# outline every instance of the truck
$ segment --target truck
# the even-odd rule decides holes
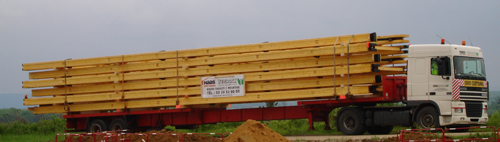
[[[384,75],[377,77],[377,83],[383,88],[370,87],[372,92],[382,94],[374,97],[354,97],[347,95],[338,95],[333,92],[331,97],[327,99],[305,100],[296,100],[298,105],[276,107],[232,109],[217,107],[197,107],[185,108],[179,107],[167,109],[86,113],[77,114],[69,113],[62,116],[66,119],[67,131],[79,131],[96,132],[120,130],[126,129],[132,132],[163,128],[168,125],[174,126],[179,129],[191,129],[203,124],[209,124],[229,122],[239,122],[251,119],[260,121],[271,120],[300,119],[309,119],[309,130],[314,130],[313,121],[324,121],[326,125],[325,129],[330,129],[329,115],[335,108],[340,108],[335,117],[337,130],[347,135],[358,135],[367,132],[371,134],[389,134],[395,126],[430,128],[445,127],[465,127],[486,124],[488,120],[487,109],[487,102],[489,98],[489,87],[486,78],[485,66],[481,47],[467,46],[464,41],[461,45],[445,44],[443,38],[439,44],[405,45],[407,54],[406,75]],[[382,103],[393,103],[398,105],[392,106],[381,106]],[[370,48],[371,44],[367,42],[367,47]]]

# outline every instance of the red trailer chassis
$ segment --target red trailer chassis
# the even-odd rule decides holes
[[[76,114],[62,115],[66,120],[68,131],[85,131],[93,119],[100,119],[108,123],[118,118],[125,119],[126,125],[134,129],[143,131],[152,128],[162,128],[168,125],[183,127],[184,126],[194,126],[204,124],[211,124],[223,122],[241,122],[250,119],[261,121],[262,120],[302,119],[309,118],[310,130],[314,130],[313,121],[323,121],[327,124],[325,129],[329,129],[329,114],[333,109],[344,106],[355,105],[372,105],[379,103],[401,102],[406,100],[406,77],[401,76],[399,77],[383,77],[383,91],[381,96],[365,98],[352,98],[343,96],[335,97],[332,94],[333,99],[327,100],[301,101],[297,103],[297,106],[239,109],[213,108],[187,108],[158,110],[136,111],[83,114]]]

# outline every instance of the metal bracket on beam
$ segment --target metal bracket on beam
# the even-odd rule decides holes
[[[374,33],[370,33],[370,41],[372,42],[376,42],[377,40],[377,36],[376,32],[372,32]]]
[[[349,91],[348,93],[346,93],[345,97],[353,102],[355,102],[352,94],[351,95]]]
[[[369,89],[370,93],[378,93],[377,88],[379,87],[376,85],[372,85],[374,86],[370,86]]]
[[[380,64],[372,64],[371,67],[372,72],[380,72],[380,68],[379,70]]]
[[[378,45],[375,43],[367,43],[367,47],[369,51],[376,51],[378,50],[374,47]]]
[[[333,94],[333,98],[340,103],[341,101],[340,100],[340,96],[336,94]]]
[[[379,54],[374,54],[374,61],[376,62],[380,62],[381,60],[381,55]]]
[[[382,83],[382,75],[376,75],[375,77],[376,83]]]

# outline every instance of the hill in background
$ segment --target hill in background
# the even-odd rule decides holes
[[[498,98],[500,98],[500,91],[490,91],[488,105],[488,114],[491,115],[496,111],[499,109],[500,105],[498,101]]]
[[[18,93],[8,93],[6,94],[0,94],[0,109],[5,108],[15,108],[22,109],[26,109],[30,106],[24,106],[23,103],[24,95],[26,94]],[[31,96],[29,93],[28,96]]]
[[[0,123],[7,123],[16,121],[32,123],[38,122],[41,120],[45,120],[50,119],[53,117],[60,117],[63,115],[61,114],[33,114],[32,112],[25,109],[21,109],[11,108],[6,109],[4,108],[5,109],[0,109],[0,119]]]

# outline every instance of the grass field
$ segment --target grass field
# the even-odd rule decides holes
[[[53,133],[55,134],[1,134],[0,137],[0,141],[3,142],[43,142],[54,141],[55,139],[55,135],[57,134]]]

